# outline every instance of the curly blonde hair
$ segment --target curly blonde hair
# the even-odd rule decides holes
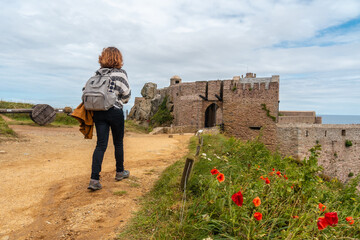
[[[103,68],[121,68],[123,65],[123,60],[121,52],[115,47],[106,47],[108,48],[104,48],[100,56],[99,57],[99,63],[102,69]]]

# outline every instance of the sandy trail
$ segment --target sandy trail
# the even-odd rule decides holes
[[[2,182],[0,186],[0,240],[9,239],[113,239],[131,217],[132,213],[139,208],[138,202],[140,197],[149,191],[160,174],[165,168],[187,153],[187,146],[190,135],[174,135],[172,139],[167,135],[150,135],[130,133],[125,133],[125,168],[131,171],[131,178],[118,182],[114,181],[115,169],[114,151],[111,138],[104,158],[101,179],[103,190],[92,192],[87,190],[91,169],[91,156],[97,140],[85,140],[77,127],[59,128],[13,125],[12,128],[21,136],[19,141],[0,142],[0,150],[6,152],[0,154],[0,174]]]

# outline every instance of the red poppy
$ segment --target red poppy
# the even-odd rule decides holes
[[[273,168],[272,171],[275,171],[275,168]]]
[[[232,195],[231,199],[234,201],[237,206],[242,206],[243,204],[243,196],[241,192],[241,191],[238,192]]]
[[[270,172],[269,174],[270,176],[274,175],[274,172]]]
[[[278,171],[275,173],[279,176],[282,174],[280,173],[282,172]]]
[[[210,171],[212,175],[219,174],[219,171],[215,168]]]
[[[288,178],[285,174],[284,177],[287,181],[288,179]]]
[[[266,179],[262,176],[260,176],[260,179],[264,180]]]
[[[330,226],[334,226],[335,225],[338,223],[338,219],[337,212],[328,212],[330,213],[325,213],[325,218],[327,222],[328,222]]]
[[[292,218],[298,219],[300,217],[298,216],[292,216]]]
[[[259,212],[255,212],[254,214],[254,218],[259,221],[262,219],[262,214]]]
[[[266,176],[265,183],[268,184],[270,183],[270,181]]]
[[[219,182],[223,182],[225,179],[224,174],[220,173],[219,173],[217,177],[217,178]]]
[[[346,217],[346,221],[348,221],[350,225],[354,224],[354,222],[353,217]]]
[[[326,210],[326,206],[321,203],[319,203],[319,207],[320,211],[324,211],[323,212]]]
[[[255,207],[257,207],[261,205],[261,201],[259,197],[257,197],[253,199],[253,204],[254,202]]]
[[[319,219],[318,217],[317,225],[319,230],[322,230],[326,228],[329,224],[325,218],[326,217],[320,217]]]
[[[291,189],[293,189],[293,185],[292,184]]]

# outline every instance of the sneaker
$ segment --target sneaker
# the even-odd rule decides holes
[[[100,190],[102,187],[102,185],[101,185],[99,180],[91,179],[89,184],[88,189],[92,190],[93,191]]]
[[[116,172],[115,180],[118,181],[123,180],[121,179],[128,178],[130,174],[130,172],[128,170],[125,170],[121,172]]]

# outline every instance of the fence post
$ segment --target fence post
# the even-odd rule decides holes
[[[186,184],[188,180],[189,176],[193,166],[194,160],[195,159],[187,158],[185,164],[181,180],[181,185],[180,183],[181,190],[184,190],[186,188]]]

